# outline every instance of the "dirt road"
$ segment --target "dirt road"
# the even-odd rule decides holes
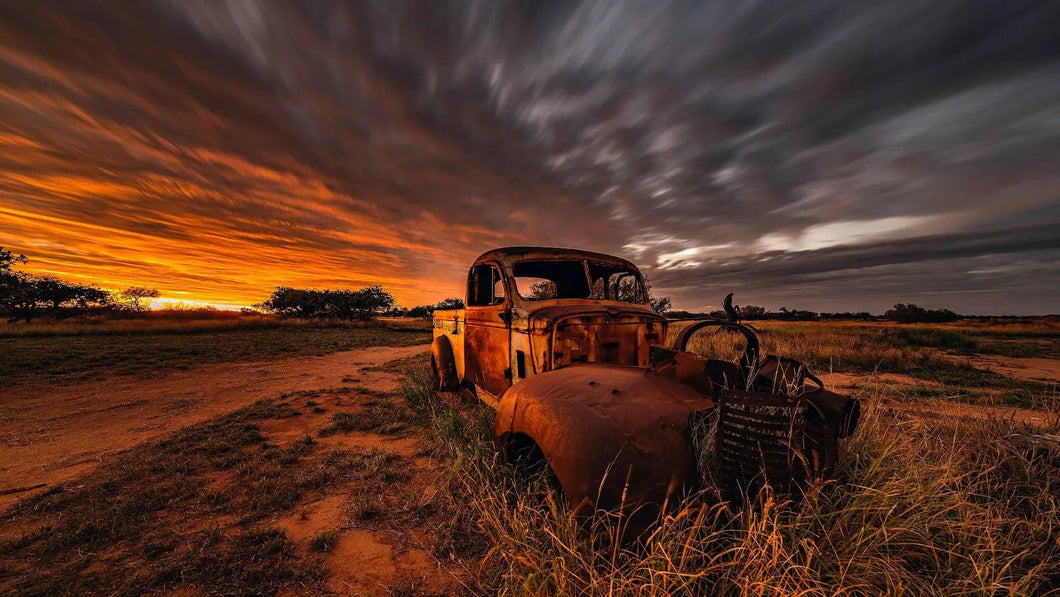
[[[0,511],[35,491],[11,491],[43,484],[49,486],[74,479],[96,466],[105,456],[181,428],[232,411],[256,401],[285,393],[354,384],[370,386],[394,375],[362,369],[425,352],[426,345],[406,347],[375,347],[342,352],[316,357],[302,357],[255,363],[208,365],[192,370],[145,379],[139,376],[117,376],[102,380],[69,385],[34,384],[4,389],[0,394],[0,493]]]

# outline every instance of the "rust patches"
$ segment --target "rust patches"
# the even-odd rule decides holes
[[[498,411],[494,424],[495,439],[502,450],[543,456],[559,480],[572,507],[584,512],[621,507],[645,525],[675,493],[709,484],[722,490],[766,480],[783,489],[795,489],[808,477],[829,473],[836,461],[839,439],[853,433],[861,409],[857,401],[830,391],[798,361],[763,355],[753,329],[727,320],[704,320],[682,330],[667,349],[667,321],[650,310],[641,274],[633,264],[619,257],[561,248],[515,247],[484,252],[469,269],[467,309],[436,313],[435,335],[452,343],[458,378]],[[691,354],[686,349],[693,334],[711,327],[739,332],[747,339],[744,353],[732,361]]]

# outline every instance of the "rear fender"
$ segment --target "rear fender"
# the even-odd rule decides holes
[[[438,384],[439,391],[454,391],[459,389],[460,381],[457,371],[456,362],[451,343],[447,336],[440,336],[434,339],[431,348],[431,361],[432,373]]]

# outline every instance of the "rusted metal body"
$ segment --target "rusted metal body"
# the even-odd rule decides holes
[[[642,274],[627,260],[602,254],[564,249],[518,247],[488,251],[469,268],[466,309],[436,312],[432,364],[443,390],[470,387],[482,401],[497,409],[494,432],[498,446],[510,453],[530,451],[547,460],[572,507],[582,511],[625,506],[650,519],[671,495],[705,483],[746,488],[749,477],[788,487],[811,475],[827,473],[836,459],[838,439],[851,433],[857,422],[858,402],[828,391],[796,361],[763,355],[752,329],[731,322],[705,321],[684,329],[668,343],[666,319],[651,311]],[[744,353],[732,363],[687,352],[688,339],[705,327],[740,333],[746,337]]]

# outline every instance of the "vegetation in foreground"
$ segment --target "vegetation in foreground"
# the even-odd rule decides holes
[[[385,433],[422,437],[422,424],[396,395],[355,386],[291,394],[259,402],[225,416],[186,428],[159,441],[127,450],[92,473],[27,500],[0,516],[0,579],[0,595],[138,595],[170,591],[195,594],[265,595],[278,593],[317,595],[327,592],[327,560],[349,530],[366,528],[403,529],[399,535],[427,536],[424,526],[434,510],[423,505],[424,486],[438,484],[417,478],[432,474],[418,466],[411,456],[374,445],[349,445],[346,434],[360,430],[362,441]],[[340,512],[317,531],[302,538],[288,531],[310,518],[313,504],[340,498]],[[424,594],[421,579],[406,578],[389,587],[373,587],[369,593]],[[284,429],[301,429],[303,433],[284,433]],[[403,538],[401,550],[413,539]]]
[[[927,420],[906,416],[899,410],[869,408],[856,435],[844,444],[841,464],[833,481],[816,484],[798,504],[765,493],[746,506],[719,504],[707,494],[690,495],[641,542],[626,545],[614,540],[622,528],[621,520],[603,513],[585,525],[570,515],[546,483],[522,478],[499,460],[488,438],[489,413],[479,408],[456,411],[435,402],[427,372],[413,371],[404,384],[405,398],[429,420],[431,430],[451,455],[447,539],[454,549],[481,549],[483,559],[475,590],[483,594],[586,595],[710,595],[1044,594],[1060,590],[1060,461],[1026,453],[1012,440],[1011,433],[1030,430],[1006,420]],[[1060,431],[1059,419],[1043,431]]]
[[[428,325],[420,321],[398,322],[331,322],[287,320],[234,314],[192,319],[157,317],[149,319],[0,325],[0,375],[8,383],[24,383],[46,377],[70,381],[98,378],[116,374],[144,374],[186,369],[204,364],[255,361],[298,356],[313,356],[371,346],[406,346],[425,343],[431,339]]]
[[[261,433],[260,420],[300,415],[291,405],[265,401],[208,423],[190,427],[161,442],[127,452],[74,486],[59,486],[9,512],[5,521],[33,525],[31,529],[0,547],[1,577],[10,595],[136,594],[184,585],[213,586],[219,592],[268,593],[280,588],[311,585],[323,578],[319,564],[302,561],[285,535],[263,521],[270,514],[288,509],[308,491],[316,491],[351,471],[341,464],[352,456],[338,453],[328,459],[334,464],[311,463],[302,457],[315,450],[313,438],[282,448],[267,443]],[[239,480],[228,486],[210,485],[208,475],[228,472]]]

